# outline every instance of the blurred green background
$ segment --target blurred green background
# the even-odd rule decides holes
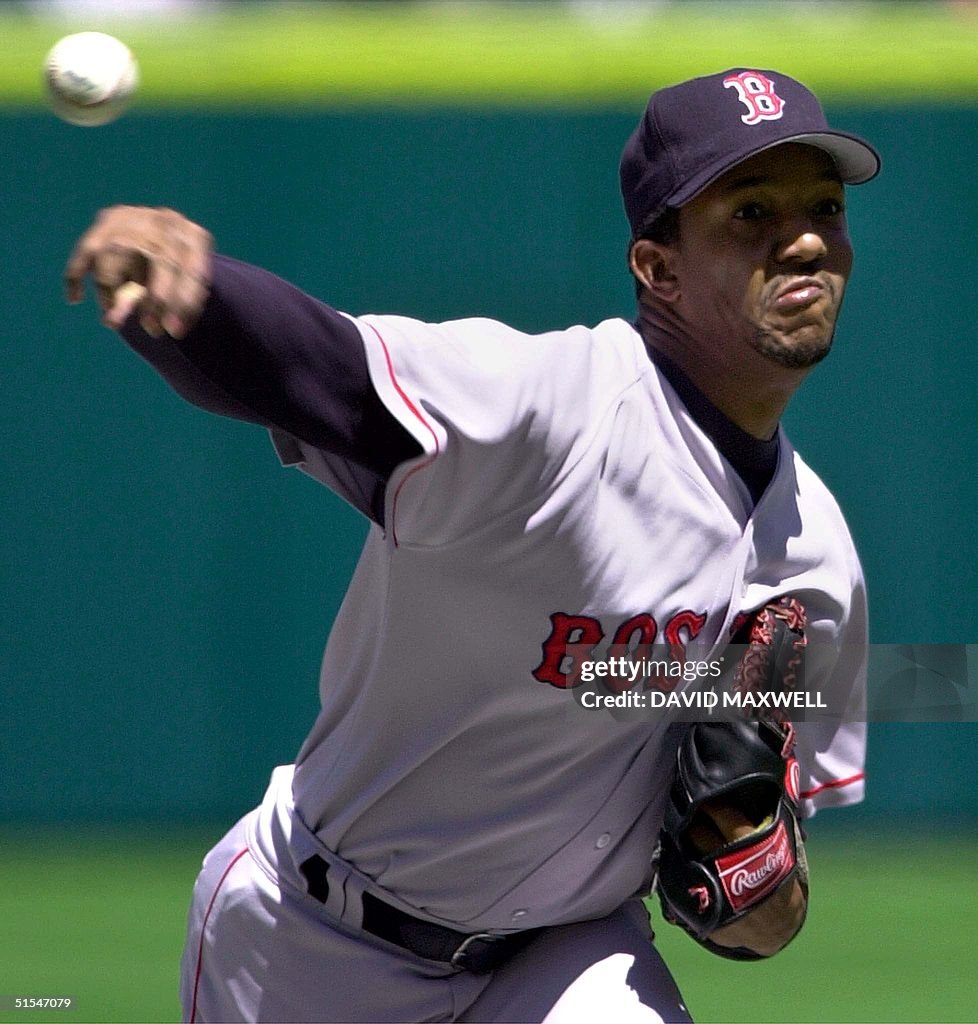
[[[223,252],[260,263],[349,312],[398,312],[431,320],[489,314],[531,331],[633,313],[633,294],[623,259],[627,233],[617,193],[617,155],[653,87],[732,65],[778,67],[821,91],[832,120],[875,141],[885,157],[882,178],[849,194],[857,263],[834,353],[793,403],[786,423],[793,440],[835,491],[854,531],[870,584],[873,639],[882,643],[978,643],[976,298],[970,254],[978,225],[978,13],[971,4],[551,4],[125,5],[129,21],[98,14],[99,5],[10,5],[0,23],[5,342],[0,348],[3,526],[0,536],[0,700],[0,995],[75,995],[71,1020],[169,1020],[178,1017],[175,982],[186,904],[201,855],[261,794],[272,766],[292,759],[316,711],[318,658],[365,532],[357,516],[313,482],[281,469],[261,431],[187,408],[98,322],[93,304],[71,309],[60,301],[60,271],[73,242],[99,207],[120,201],[174,206],[212,229]],[[873,725],[867,802],[811,823],[815,897],[806,934],[772,964],[732,965],[708,956],[665,925],[658,931],[697,1020],[978,1020],[971,940],[975,918],[974,843],[978,835],[978,731],[974,723]],[[144,79],[135,110],[106,129],[63,126],[42,108],[38,70],[45,51],[62,33],[104,27],[131,43]]]

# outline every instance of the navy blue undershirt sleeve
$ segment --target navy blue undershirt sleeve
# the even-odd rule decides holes
[[[120,333],[135,351],[154,366],[180,396],[208,411],[276,428],[345,461],[358,471],[361,511],[383,525],[383,491],[396,466],[422,452],[419,444],[385,407],[370,382],[363,342],[355,325],[343,315],[267,271],[226,257],[216,256],[210,295],[198,322],[183,340],[151,338],[132,317]]]

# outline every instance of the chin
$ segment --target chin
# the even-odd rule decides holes
[[[778,335],[763,331],[759,331],[752,340],[752,346],[755,350],[780,366],[790,369],[807,369],[819,364],[829,353],[832,346],[834,332],[798,332],[793,335]]]

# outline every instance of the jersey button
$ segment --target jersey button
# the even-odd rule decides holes
[[[528,914],[528,909],[518,909],[512,912],[511,917],[512,921],[517,921],[524,917]]]
[[[610,833],[602,833],[597,839],[595,845],[597,849],[603,849],[610,843],[611,837]]]

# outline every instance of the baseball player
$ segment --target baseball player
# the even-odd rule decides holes
[[[396,316],[347,316],[262,270],[213,253],[208,232],[172,211],[119,206],[102,212],[75,248],[65,272],[70,300],[78,301],[90,274],[109,325],[196,406],[266,426],[281,461],[323,482],[373,523],[323,656],[320,713],[294,763],[274,770],[266,796],[207,856],[195,888],[182,967],[182,1002],[189,1021],[674,1021],[690,1017],[654,945],[644,907],[661,847],[659,886],[666,912],[712,952],[745,959],[775,954],[802,928],[808,888],[799,818],[862,798],[864,586],[858,559],[837,504],[778,426],[791,395],[829,350],[853,257],[844,214],[845,186],[872,179],[880,161],[868,143],[829,128],[816,98],[801,84],[777,72],[735,68],[656,92],[621,156],[621,180],[639,315],[532,336],[486,318],[431,324]],[[718,656],[757,610],[754,629],[786,628],[814,654],[806,680],[847,713],[780,731],[710,732],[656,715],[617,716],[581,710],[573,651],[656,650],[671,658]],[[773,781],[771,814],[754,813],[735,786],[748,773]],[[722,787],[695,776],[694,761],[724,776]]]

